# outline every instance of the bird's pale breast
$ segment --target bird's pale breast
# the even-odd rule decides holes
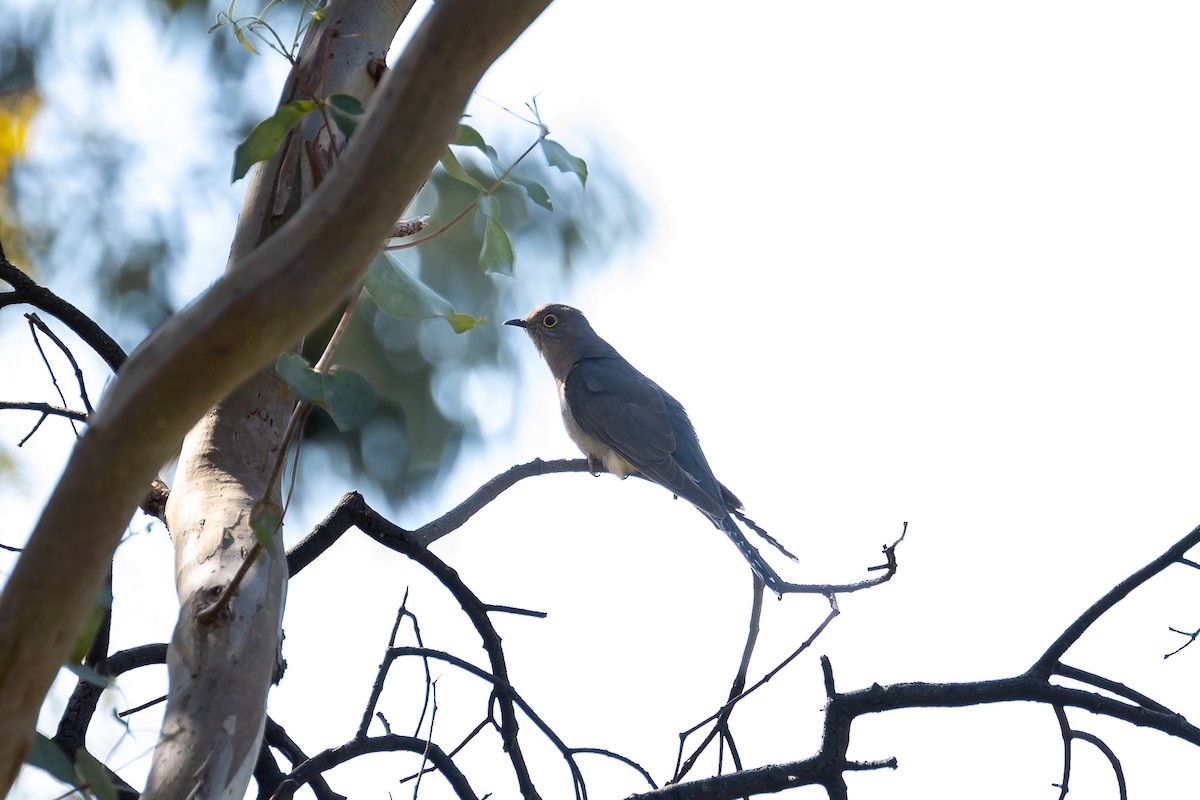
[[[571,411],[565,395],[565,383],[557,380],[560,407],[565,427],[570,437],[587,457],[602,463],[606,471],[622,478],[637,472],[636,468],[608,445],[593,437],[581,429]]]

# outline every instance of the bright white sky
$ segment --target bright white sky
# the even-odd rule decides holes
[[[557,138],[585,154],[594,140],[616,155],[655,213],[648,245],[557,299],[584,308],[599,332],[688,407],[717,475],[746,501],[749,513],[802,557],[778,567],[795,581],[856,581],[910,521],[893,583],[841,601],[843,614],[813,647],[734,717],[741,754],[749,766],[809,757],[816,749],[823,696],[816,655],[829,654],[841,689],[905,680],[976,680],[1022,672],[1068,623],[1102,593],[1200,523],[1195,308],[1200,291],[1200,115],[1196,101],[1200,9],[1189,3],[823,3],[661,4],[562,0],[488,76],[480,92],[517,108],[534,93]],[[616,749],[668,779],[680,732],[719,707],[739,659],[750,586],[737,552],[695,511],[642,482],[572,475],[526,481],[436,548],[488,602],[548,610],[549,619],[499,618],[516,686],[569,744]],[[292,584],[287,623],[288,676],[271,698],[278,720],[310,751],[351,736],[405,587],[429,643],[483,658],[429,583],[367,541],[350,538]],[[858,722],[853,756],[900,759],[900,770],[852,776],[855,798],[1056,798],[1061,766],[1058,731],[1049,707],[904,713]],[[1193,715],[1196,651],[1163,661],[1180,642],[1166,627],[1200,628],[1192,599],[1198,577],[1179,567],[1069,654],[1068,663],[1105,674]],[[471,457],[441,494],[400,524],[417,526],[514,462],[576,455],[560,424],[550,375],[527,347],[519,434]],[[1102,735],[1122,757],[1132,797],[1171,796],[1193,754],[1164,738],[1073,713],[1074,726]],[[752,676],[762,675],[809,634],[827,610],[820,598],[792,597],[771,605]],[[377,756],[355,773],[333,773],[334,789],[360,798],[399,794],[394,763]],[[1071,797],[1116,797],[1113,775],[1093,748],[1078,747]],[[440,682],[438,728],[448,743],[478,718],[458,715],[470,686],[446,668]],[[624,768],[585,760],[594,798],[618,797],[645,788]],[[477,791],[513,796],[498,763],[470,775]],[[138,536],[125,549],[170,571],[165,543]],[[568,796],[566,768],[544,765],[546,797]],[[353,484],[336,477],[306,506],[322,511]],[[396,690],[388,718],[398,731],[410,727]],[[154,635],[167,638],[174,610],[164,606]],[[526,746],[542,751],[533,725],[525,725]],[[128,758],[153,746],[141,733]]]

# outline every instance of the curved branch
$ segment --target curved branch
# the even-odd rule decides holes
[[[580,790],[584,783],[581,771],[573,757],[574,749],[569,747],[516,691],[508,681],[454,655],[430,648],[418,647],[389,647],[388,656],[392,658],[406,656],[416,656],[444,661],[491,683],[501,697],[508,697],[527,715],[534,724],[555,746],[567,762],[576,786],[577,798],[586,796]],[[522,786],[522,796],[528,798],[538,796],[535,789],[533,794],[526,794],[526,788]]]
[[[447,588],[475,626],[491,662],[493,674],[507,687],[508,683],[507,667],[501,640],[488,615],[489,608],[468,588],[455,571],[417,542],[413,534],[399,527],[377,514],[356,491],[345,495],[331,514],[317,526],[311,534],[295,546],[287,555],[289,573],[294,575],[331,545],[351,526],[355,526],[388,548],[408,556],[430,572]],[[513,698],[505,691],[499,691],[501,734],[524,797],[538,797],[537,792],[517,738],[518,725],[513,706]]]
[[[23,410],[40,412],[44,417],[50,415],[61,416],[75,421],[86,422],[88,418],[88,413],[41,402],[5,401],[0,401],[0,410]]]
[[[1030,672],[1047,677],[1066,652],[1101,616],[1136,589],[1163,571],[1173,563],[1181,562],[1185,553],[1200,542],[1200,527],[1199,525],[1160,556],[1132,574],[1099,599],[1079,617],[1056,639],[1031,668]]]
[[[530,462],[514,466],[486,482],[463,502],[439,518],[413,531],[412,535],[419,544],[426,546],[461,527],[476,513],[518,482],[527,478],[550,474],[589,471],[587,459],[563,459],[547,461],[536,458]]]
[[[753,583],[752,607],[746,640],[741,659],[726,702],[717,712],[696,725],[680,734],[680,745],[673,782],[678,782],[690,771],[716,735],[729,736],[729,719],[737,702],[743,695],[751,659],[761,628],[761,619],[764,606],[765,584],[755,575]],[[683,761],[683,748],[686,737],[711,721],[715,721],[713,728],[687,759]]]
[[[12,286],[13,291],[0,293],[0,308],[15,304],[27,304],[54,316],[66,325],[100,356],[115,373],[127,359],[127,355],[117,342],[86,314],[48,289],[37,283],[0,253],[0,279]]]
[[[7,792],[32,743],[38,711],[106,574],[109,559],[152,477],[187,432],[214,403],[293,343],[338,303],[360,274],[454,136],[461,113],[483,73],[542,12],[550,0],[512,0],[503,4],[473,0],[442,0],[431,7],[393,69],[388,71],[355,137],[307,203],[294,216],[198,299],[155,331],[123,365],[66,466],[0,596],[0,637],[8,652],[0,662],[0,795]]]
[[[82,678],[77,684],[63,712],[53,741],[70,757],[83,746],[87,731],[104,688]],[[110,678],[115,678],[131,670],[146,666],[165,663],[167,646],[164,642],[139,646],[108,655],[100,672]]]
[[[1127,786],[1121,762],[1109,745],[1097,736],[1084,731],[1072,730],[1071,734],[1072,738],[1088,742],[1097,748],[1108,760],[1112,768],[1117,781],[1120,800],[1128,800]]]
[[[285,777],[282,783],[272,796],[272,800],[284,800],[293,796],[297,790],[332,768],[365,754],[388,752],[411,752],[420,754],[441,772],[458,797],[464,800],[477,800],[477,796],[464,775],[450,757],[438,746],[428,741],[416,737],[393,734],[383,736],[352,740],[338,747],[323,751],[302,764]]]
[[[276,722],[268,715],[266,718],[260,763],[269,762],[268,767],[275,766],[269,777],[256,770],[255,775],[256,781],[259,785],[259,798],[271,797],[279,788],[285,779],[268,751],[273,748],[283,754],[294,768],[309,761],[310,757],[291,738],[283,727]],[[346,800],[345,796],[338,794],[331,789],[322,775],[318,774],[307,781],[317,800]]]

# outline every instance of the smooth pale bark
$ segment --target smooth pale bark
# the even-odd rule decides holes
[[[106,574],[108,562],[149,481],[188,431],[216,402],[328,315],[358,277],[451,140],[471,92],[488,67],[548,5],[549,0],[442,0],[434,4],[394,69],[386,73],[368,115],[340,160],[297,214],[194,303],[153,333],[124,365],[72,455],[0,597],[0,793],[6,793],[28,751],[41,701],[65,658]]]
[[[259,753],[266,720],[267,694],[280,669],[281,626],[288,576],[282,554],[282,530],[275,535],[275,557],[260,557],[242,579],[234,599],[215,622],[205,622],[199,615],[233,579],[256,542],[249,520],[255,503],[264,498],[281,503],[279,485],[269,486],[295,399],[270,365],[253,376],[210,410],[184,439],[166,515],[175,549],[180,613],[168,652],[169,692],[163,726],[143,798],[243,797]],[[370,73],[371,62],[382,57],[412,3],[345,0],[329,4],[321,21],[310,26],[299,59],[299,81],[293,73],[279,102],[310,98],[304,87],[319,87],[324,95],[343,93],[368,103],[377,86]],[[286,220],[275,209],[297,209],[313,189],[307,159],[296,155],[331,147],[323,115],[311,114],[276,157],[257,167],[246,195],[227,270],[236,274],[246,263],[241,259]]]

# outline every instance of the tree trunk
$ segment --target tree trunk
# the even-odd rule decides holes
[[[279,485],[270,485],[294,402],[291,392],[269,365],[215,406],[185,438],[167,511],[167,522],[175,546],[180,614],[168,653],[169,689],[167,711],[144,797],[242,797],[260,751],[269,688],[281,672],[281,626],[287,580],[281,530],[274,535],[274,554],[262,554],[242,579],[235,598],[215,622],[199,616],[234,579],[255,543],[250,514],[259,500],[281,503]],[[323,95],[346,93],[367,104],[377,84],[370,77],[373,62],[383,57],[411,3],[335,2],[307,31],[297,70],[284,90],[279,104],[310,98],[304,87],[319,87]],[[305,154],[330,150],[329,129],[309,123],[295,130],[277,156],[257,167],[243,205],[227,271],[236,275],[243,255],[253,250],[299,208],[315,187]],[[311,113],[305,122],[321,123],[321,115]],[[340,151],[345,141],[332,144]]]
[[[6,794],[29,749],[40,704],[65,658],[107,572],[109,560],[151,479],[185,434],[218,401],[285,350],[334,309],[370,261],[451,140],[470,94],[486,69],[542,11],[550,0],[442,0],[434,5],[393,70],[386,75],[356,136],[306,204],[258,247],[235,258],[237,265],[199,299],[152,333],[123,366],[76,447],[0,597],[0,794]],[[222,764],[209,764],[226,777],[242,771],[234,744],[209,741],[199,745]],[[273,392],[266,390],[229,401],[205,423],[218,431],[217,418],[258,407]],[[249,616],[264,616],[264,626],[277,630],[282,598],[282,580],[269,606]],[[199,482],[213,486],[223,472],[202,473],[189,458],[183,491]],[[242,517],[211,513],[202,527],[208,532],[245,525]],[[181,645],[181,632],[173,639],[182,665],[190,650],[204,650],[207,633]],[[234,718],[219,735],[233,741],[254,723]],[[234,783],[214,779],[198,789],[240,796]],[[268,586],[277,567],[264,558],[252,578]],[[204,570],[220,568],[227,557],[223,550],[212,567],[188,565],[191,576],[209,580]],[[252,481],[240,489],[242,504],[257,491]],[[279,420],[273,417],[263,428],[268,443]],[[197,545],[187,556],[195,559],[212,550]],[[229,555],[245,546],[230,539]],[[197,444],[210,434],[201,432],[189,437]]]

